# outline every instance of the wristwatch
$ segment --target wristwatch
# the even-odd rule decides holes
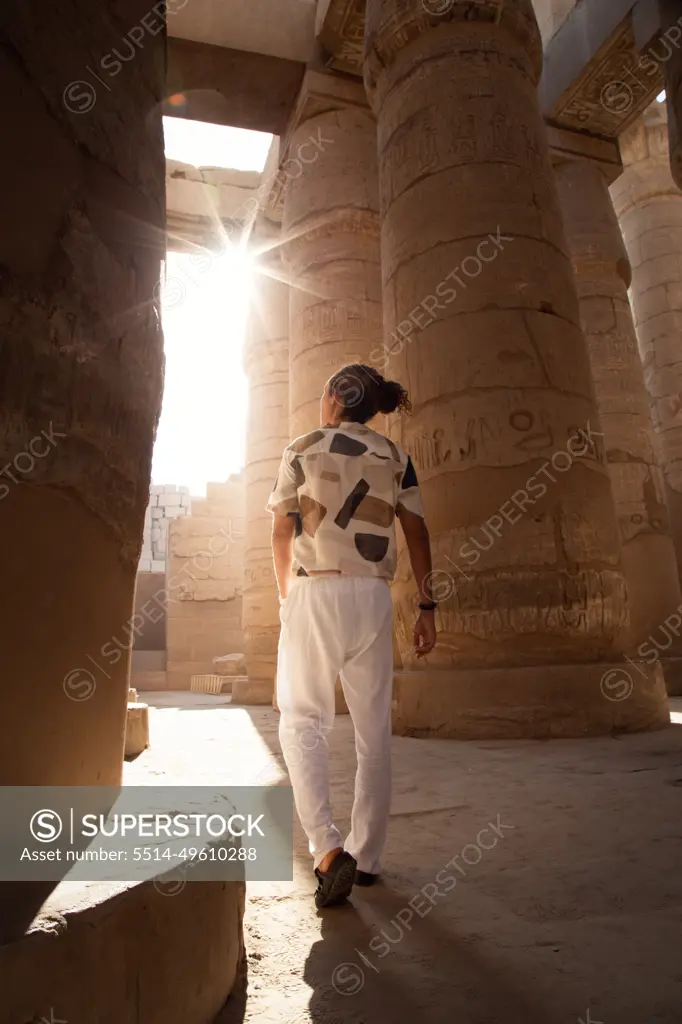
[[[433,600],[429,602],[420,602],[418,606],[420,610],[429,611],[434,610],[437,606],[437,602]]]

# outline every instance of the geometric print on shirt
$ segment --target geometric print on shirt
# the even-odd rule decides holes
[[[363,424],[345,422],[337,426],[318,428],[296,439],[284,451],[275,484],[266,506],[272,513],[296,516],[293,571],[302,574],[316,570],[335,569],[347,574],[393,578],[396,566],[395,514],[399,507],[423,517],[423,505],[412,461],[398,444]]]

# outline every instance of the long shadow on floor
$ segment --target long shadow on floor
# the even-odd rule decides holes
[[[306,962],[304,979],[313,991],[309,1006],[311,1020],[319,1024],[378,1021],[382,1024],[400,1024],[417,1021],[421,1024],[441,1024],[458,1020],[473,1024],[549,1024],[547,1008],[536,1005],[490,956],[482,957],[471,944],[439,925],[436,916],[421,919],[394,944],[386,942],[364,919],[373,912],[384,920],[384,934],[395,941],[402,931],[395,915],[406,908],[405,897],[382,887],[372,891],[372,901],[324,911],[320,915],[321,939],[312,946]],[[372,949],[368,943],[378,935]]]

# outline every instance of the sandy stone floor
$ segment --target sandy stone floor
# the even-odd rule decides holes
[[[248,975],[245,997],[231,999],[219,1024],[342,1024],[442,1024],[681,1024],[682,1008],[682,702],[677,702],[671,728],[654,734],[582,741],[479,742],[394,738],[394,799],[383,886],[355,892],[348,907],[318,913],[312,900],[314,882],[303,836],[296,825],[294,882],[250,884],[246,923]],[[127,783],[225,784],[284,780],[277,744],[277,714],[270,709],[232,707],[229,698],[169,693],[141,695],[151,706],[152,747],[126,768]],[[341,828],[348,826],[354,771],[352,727],[347,716],[339,718],[330,740],[334,808]]]

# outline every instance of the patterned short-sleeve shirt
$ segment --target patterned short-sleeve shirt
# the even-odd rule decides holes
[[[275,485],[265,508],[272,513],[296,516],[293,572],[302,575],[312,571],[336,570],[346,574],[394,578],[396,564],[395,513],[401,508],[423,517],[423,507],[416,474],[410,457],[394,442],[364,425],[346,422],[337,426],[320,428],[298,438],[285,449]]]

